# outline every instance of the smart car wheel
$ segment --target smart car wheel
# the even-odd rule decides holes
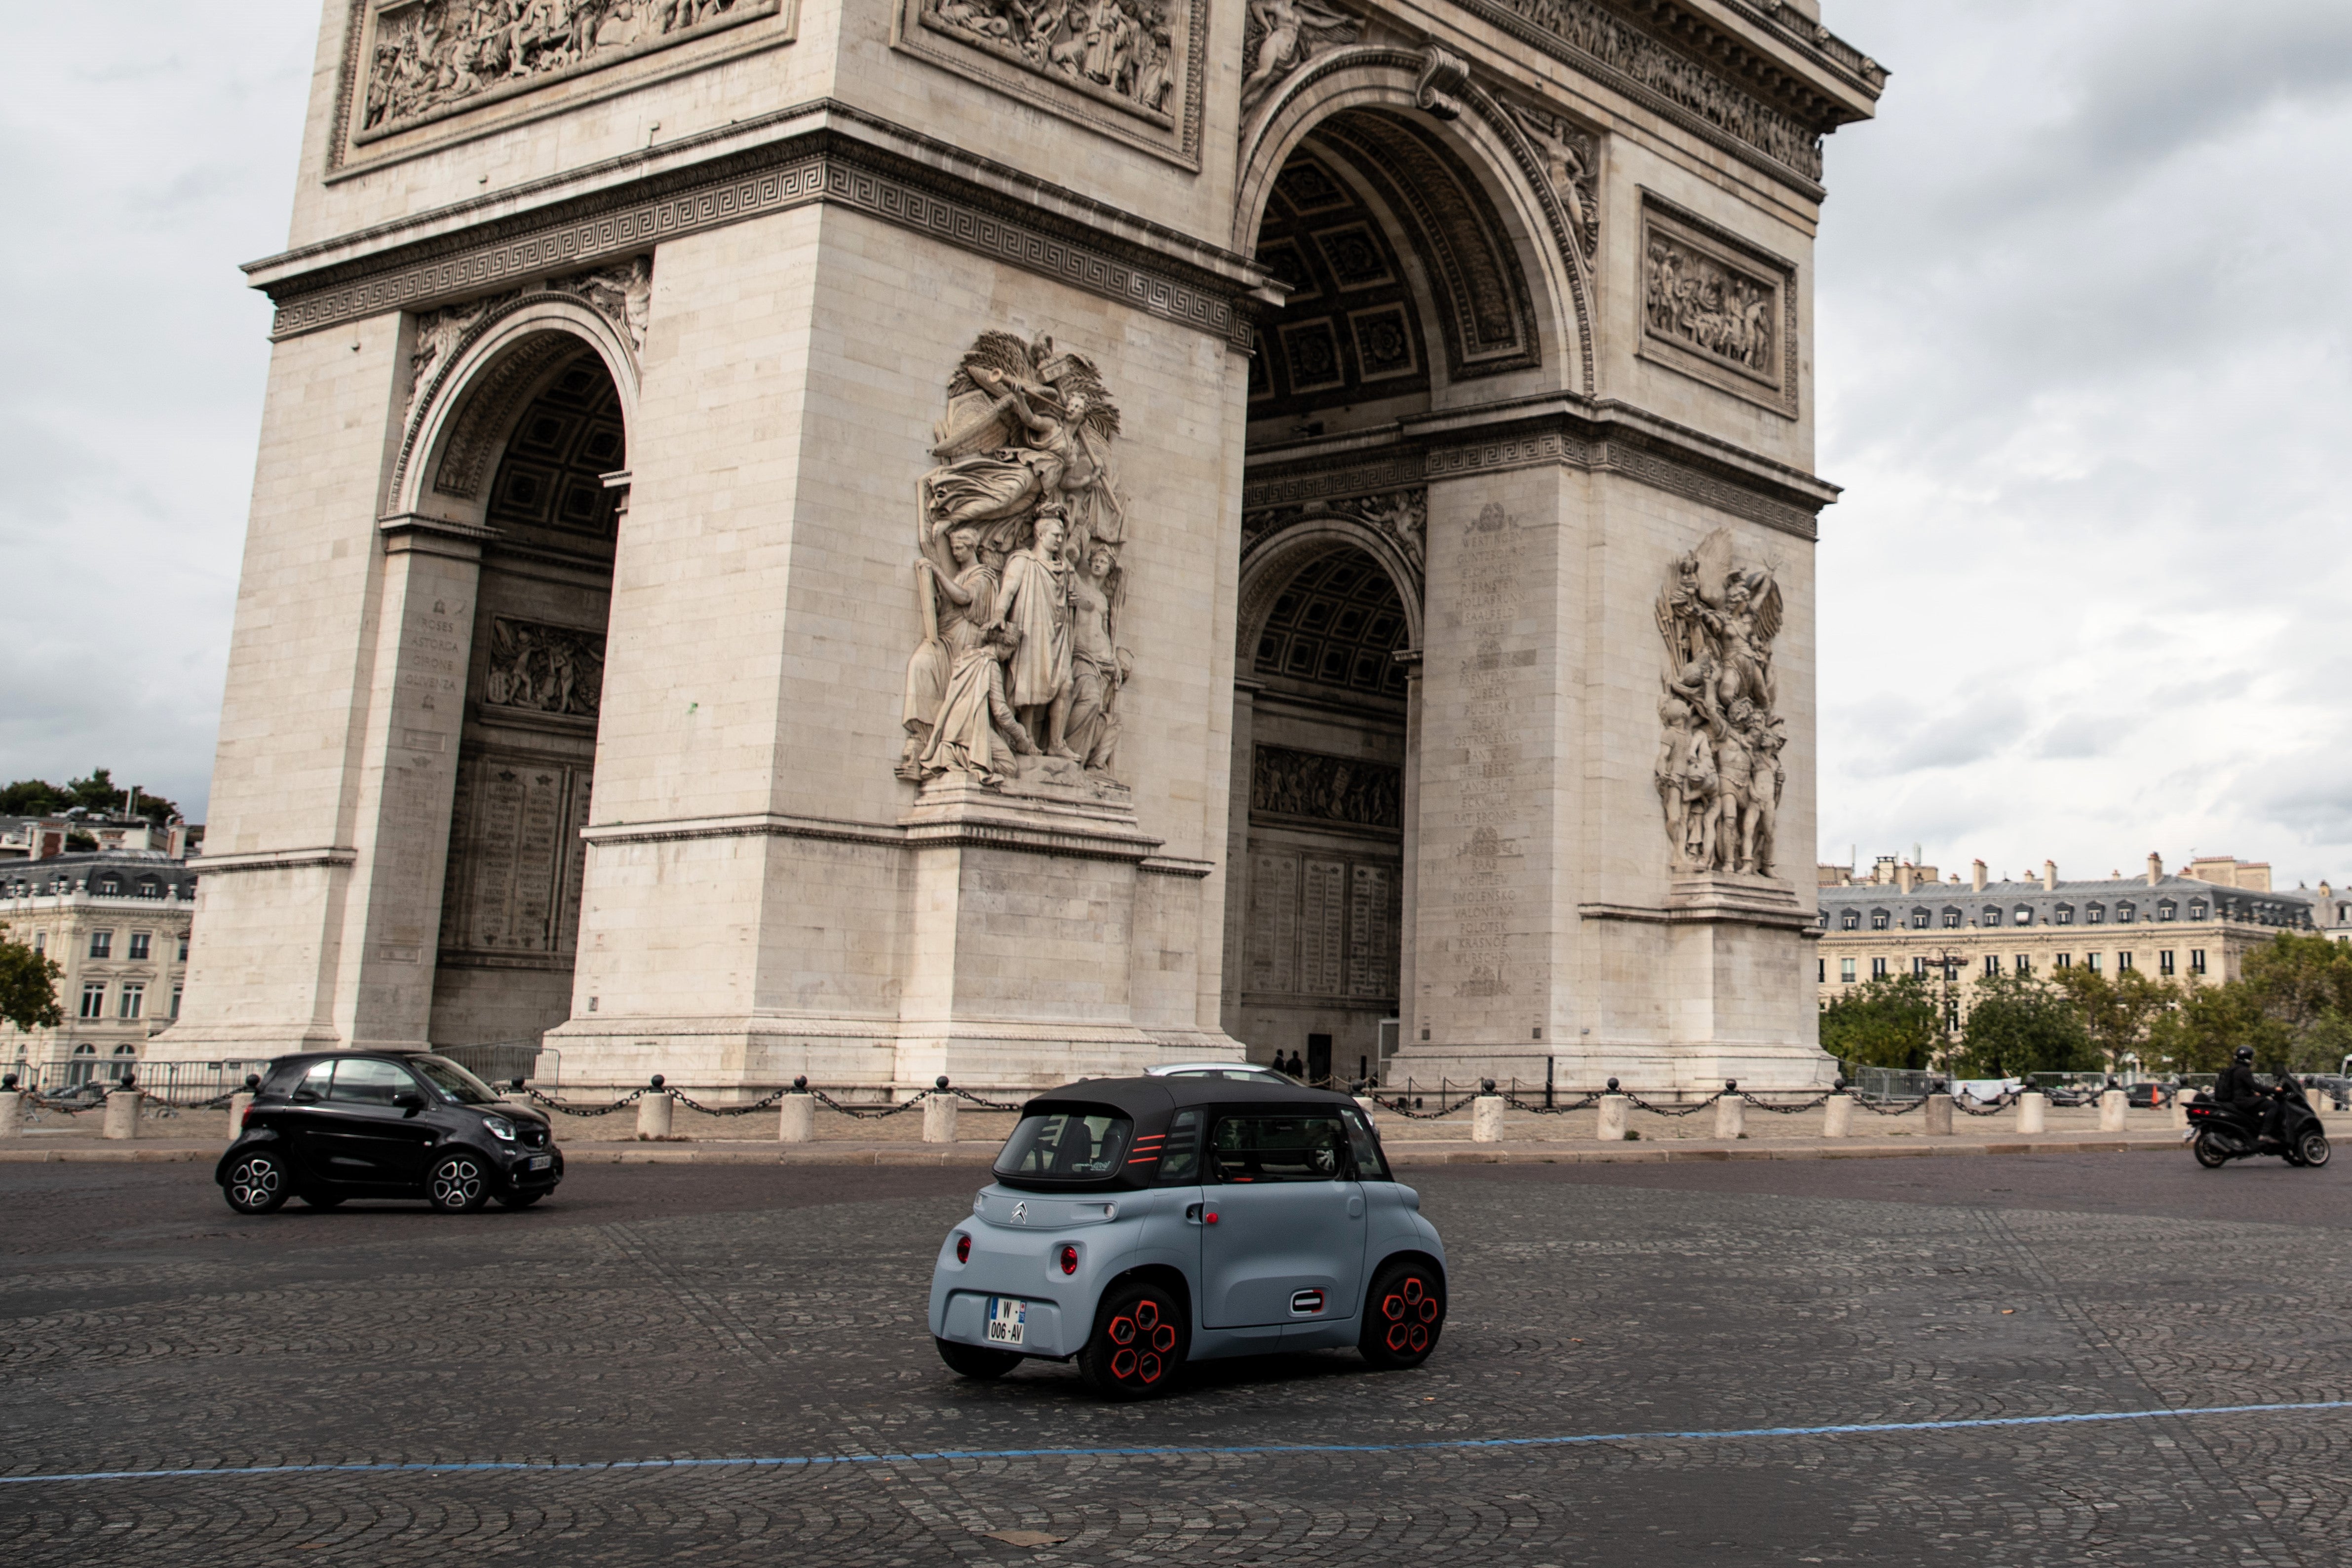
[[[2330,1157],[2331,1148],[2323,1132],[2315,1129],[2305,1134],[2296,1145],[2303,1165],[2311,1167],[2324,1166]]]
[[[2215,1139],[2209,1134],[2200,1134],[2191,1146],[2199,1165],[2209,1169],[2217,1169],[2226,1164],[2229,1157],[2220,1147]]]
[[[232,1208],[245,1215],[270,1214],[282,1207],[290,1194],[285,1166],[275,1155],[256,1152],[242,1157],[234,1164],[224,1185],[225,1197]]]
[[[446,1156],[435,1165],[428,1178],[428,1195],[433,1207],[443,1213],[467,1213],[480,1209],[489,1197],[488,1176],[482,1162],[473,1155],[460,1153]]]
[[[1181,1305],[1171,1292],[1153,1283],[1136,1281],[1113,1287],[1098,1305],[1094,1331],[1077,1357],[1081,1373],[1098,1393],[1114,1399],[1141,1399],[1166,1394],[1178,1384],[1187,1354],[1189,1336]]]
[[[1435,1348],[1442,1332],[1445,1311],[1443,1281],[1433,1268],[1418,1260],[1399,1260],[1380,1270],[1369,1292],[1360,1350],[1375,1367],[1401,1370],[1419,1365]]]
[[[1022,1357],[1013,1353],[965,1344],[936,1337],[935,1342],[942,1360],[950,1370],[964,1377],[979,1380],[992,1380],[1002,1376],[1018,1364]]]

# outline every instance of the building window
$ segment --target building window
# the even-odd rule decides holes
[[[2094,952],[2086,955],[2085,965],[2087,971],[2095,975],[2100,973],[2102,968],[2102,956],[2099,953]]]
[[[2072,955],[2065,953],[2058,953],[2053,959],[2053,968],[2061,970],[2072,968]]]
[[[118,1018],[126,1020],[134,1020],[142,1017],[144,983],[128,982],[121,987]]]
[[[103,895],[119,895],[122,890],[122,883],[118,876],[108,874],[100,879],[97,885],[97,892]]]
[[[2207,972],[2205,949],[2191,949],[2189,956],[2189,970],[2192,975],[2202,976]]]
[[[1923,930],[1930,928],[1931,915],[1929,911],[1922,906],[1912,911],[1911,925],[1913,929]]]
[[[1841,919],[1841,928],[1848,931],[1859,929],[1859,915],[1857,912],[1850,910],[1844,913]]]
[[[1817,983],[1827,984],[1826,958],[1817,959]]]
[[[1856,965],[1854,959],[1849,957],[1841,959],[1841,982],[1849,985],[1854,983]]]
[[[1984,908],[1982,925],[1996,928],[2002,925],[2002,915],[1999,906],[1989,905]]]
[[[160,879],[151,876],[142,878],[137,890],[137,895],[143,899],[161,899],[165,895]]]
[[[1826,931],[1830,927],[1831,920],[1831,913],[1826,909],[1822,909],[1818,915],[1817,924],[1820,929]]]
[[[1927,973],[1927,960],[1923,956],[1914,956],[1913,961],[1913,967],[1912,971],[1915,977],[1925,977]]]
[[[83,1019],[102,1019],[107,988],[105,982],[88,982],[83,987],[79,1017]]]
[[[69,1067],[68,1084],[75,1085],[89,1082],[94,1075],[96,1050],[92,1044],[83,1043],[76,1047],[73,1054],[75,1059]]]
[[[129,946],[128,957],[132,960],[145,960],[151,957],[152,935],[144,930],[131,933]]]
[[[2027,976],[2032,972],[2031,958],[2029,955],[2017,953],[2014,956],[2014,972],[2019,976]]]
[[[2117,955],[2117,963],[2116,967],[2119,974],[2129,971],[2133,968],[2133,954],[2128,951],[2120,951]]]
[[[1983,959],[1983,971],[1986,977],[1996,977],[2000,974],[2000,959],[1997,954],[1986,954]]]
[[[175,984],[172,989],[170,999],[170,1019],[176,1020],[180,1015],[184,986]]]
[[[2021,904],[2014,908],[2014,922],[2016,925],[2022,926],[2029,925],[2032,923],[2033,912],[2031,906]]]
[[[2104,922],[2105,912],[2104,904],[2093,902],[2086,906],[2086,921],[2090,924],[2099,924]]]
[[[115,1048],[112,1061],[108,1063],[107,1074],[110,1081],[120,1082],[126,1070],[133,1065],[136,1055],[136,1046],[126,1042]]]
[[[35,933],[34,941],[34,951],[37,954],[45,954],[47,946],[47,934],[45,930]]]
[[[1943,911],[1943,925],[1948,929],[1958,929],[1963,925],[1964,915],[1958,908],[1948,907]]]
[[[1887,978],[1887,960],[1884,956],[1872,958],[1872,978],[1876,981]]]
[[[2074,919],[2074,910],[2071,904],[2062,904],[2056,906],[2054,916],[2054,923],[2061,925],[2072,925]]]
[[[93,959],[110,958],[111,955],[112,932],[108,930],[91,932],[89,948],[89,956]]]
[[[2116,907],[2116,919],[2119,924],[2132,924],[2136,918],[2136,906],[2132,902],[2120,902]]]
[[[2204,900],[2192,900],[2189,906],[2189,919],[2193,920],[2202,920],[2208,917],[2208,906]]]
[[[2173,950],[2159,950],[2159,976],[2168,977],[2175,974],[2175,956]]]
[[[1888,929],[1889,924],[1889,913],[1883,909],[1874,909],[1871,914],[1871,930],[1881,931]]]
[[[177,960],[184,963],[188,960],[190,952],[190,936],[183,933],[177,939]]]
[[[1945,1029],[1957,1031],[1960,1026],[1959,1003],[1955,999],[1947,1002],[1945,1011]]]
[[[2157,919],[2160,922],[2170,922],[2176,918],[2177,905],[2170,900],[2160,901],[2157,908]]]

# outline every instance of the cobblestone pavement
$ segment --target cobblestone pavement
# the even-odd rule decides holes
[[[2344,1170],[2196,1169],[2185,1154],[1898,1162],[1444,1168],[1415,1176],[1454,1252],[1454,1312],[1442,1352],[1418,1373],[1377,1375],[1343,1353],[1213,1364],[1187,1396],[1143,1407],[1097,1404],[1064,1367],[1034,1365],[994,1385],[953,1379],[927,1344],[920,1312],[935,1240],[962,1212],[980,1173],[921,1168],[583,1167],[541,1209],[448,1219],[395,1205],[236,1218],[199,1166],[0,1166],[0,1476],[352,1462],[623,1461],[1147,1448],[1202,1450],[674,1469],[320,1473],[0,1483],[0,1560],[13,1564],[644,1563],[1512,1563],[2337,1564],[2352,1526],[2352,1410],[1801,1436],[1640,1437],[1559,1448],[1417,1448],[1472,1439],[1921,1422],[2352,1399]],[[1268,1453],[1265,1446],[1339,1443],[1378,1451]]]

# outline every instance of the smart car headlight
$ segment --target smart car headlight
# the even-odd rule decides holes
[[[484,1124],[492,1136],[505,1142],[513,1143],[516,1135],[513,1124],[505,1118],[494,1116],[485,1116]]]

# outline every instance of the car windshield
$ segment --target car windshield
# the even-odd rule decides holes
[[[1088,1181],[1119,1174],[1132,1134],[1132,1121],[1114,1111],[1089,1112],[1058,1112],[1024,1116],[994,1164],[998,1176]]]
[[[449,1060],[435,1056],[419,1056],[408,1059],[411,1067],[447,1098],[460,1104],[498,1103],[499,1096],[468,1071]]]

